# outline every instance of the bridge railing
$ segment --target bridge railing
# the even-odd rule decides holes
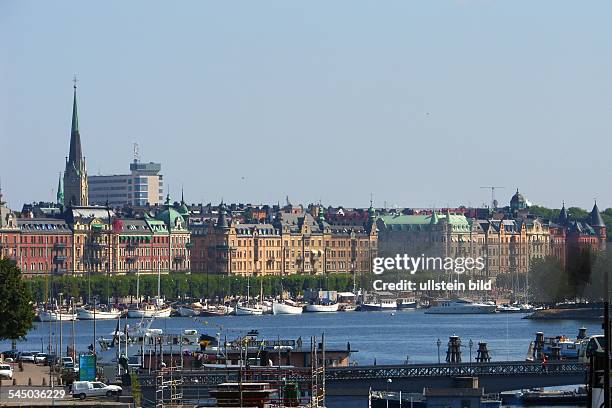
[[[514,362],[467,363],[451,364],[417,364],[400,366],[396,365],[370,366],[328,368],[326,378],[330,380],[340,380],[392,378],[462,376],[479,376],[530,375],[559,375],[585,373],[588,369],[588,364],[576,362],[548,362],[544,364],[536,362],[520,361]]]

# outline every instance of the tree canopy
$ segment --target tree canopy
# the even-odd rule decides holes
[[[20,270],[13,261],[5,259],[0,259],[0,340],[16,340],[24,338],[33,325],[34,311],[32,301],[32,297],[29,286],[22,278]]]

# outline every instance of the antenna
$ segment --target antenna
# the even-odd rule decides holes
[[[506,188],[503,186],[482,186],[479,188],[484,189],[490,189],[491,191],[491,209],[493,209],[497,208],[497,202],[495,199],[495,190],[497,189],[501,189]]]
[[[134,142],[133,145],[133,159],[134,163],[138,163],[140,161],[139,144],[136,142]]]

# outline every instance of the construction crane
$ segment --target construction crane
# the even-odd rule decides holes
[[[502,186],[482,186],[479,188],[484,189],[490,189],[491,191],[491,209],[493,209],[497,208],[498,203],[496,199],[495,198],[495,190],[498,189],[502,189],[506,187]]]

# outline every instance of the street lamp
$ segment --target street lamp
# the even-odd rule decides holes
[[[64,293],[60,292],[58,293],[59,297],[59,304],[58,309],[60,328],[59,351],[59,355],[61,359],[63,352],[63,337],[62,316],[62,298],[63,294]]]
[[[387,381],[386,398],[386,408],[389,408],[389,396],[390,398],[389,391],[389,384],[393,383],[391,378],[388,378]]]
[[[441,362],[440,357],[440,348],[442,343],[440,339],[438,337],[436,344],[437,344],[438,354],[438,364],[442,363]]]
[[[469,353],[470,363],[472,363],[472,352],[473,344],[474,344],[472,340],[473,339],[470,339],[468,344],[469,346]]]

